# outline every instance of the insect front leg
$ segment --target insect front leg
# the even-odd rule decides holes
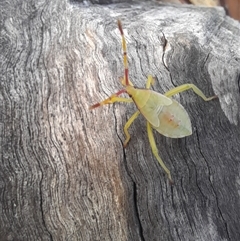
[[[195,93],[196,94],[201,97],[204,101],[209,101],[213,99],[217,98],[217,96],[206,97],[203,93],[198,87],[193,84],[185,84],[181,85],[177,87],[170,90],[164,94],[165,96],[170,97],[174,95],[190,89],[192,89]]]
[[[138,116],[140,113],[140,111],[136,111],[130,118],[127,122],[124,127],[124,132],[126,136],[126,140],[124,142],[124,147],[126,147],[128,142],[129,142],[130,138],[130,135],[128,131],[129,128],[133,122]]]
[[[121,77],[120,80],[120,81],[123,86],[127,86],[125,77]],[[128,85],[134,86],[132,82],[128,79]]]
[[[146,89],[148,89],[152,86],[150,85],[154,85],[155,80],[152,75],[149,75],[146,83]]]
[[[116,102],[125,102],[130,103],[134,101],[130,98],[118,97],[117,94],[114,94],[112,95],[108,98],[102,101],[91,106],[90,105],[90,110],[91,110],[98,107],[108,104],[112,104]]]
[[[163,161],[158,154],[158,151],[155,141],[153,134],[153,132],[151,124],[148,121],[147,124],[147,131],[150,144],[152,151],[154,155],[160,164],[161,166],[167,174],[169,180],[172,185],[173,183],[169,169],[167,168]]]

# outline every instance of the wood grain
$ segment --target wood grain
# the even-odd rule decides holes
[[[239,89],[240,71],[240,28],[239,23],[226,16],[222,8],[208,8],[179,5],[166,5],[149,2],[122,3],[109,5],[88,5],[70,1],[1,1],[0,33],[0,115],[0,240],[140,240],[240,240],[239,224],[240,216],[239,187],[240,139],[239,123],[240,103]],[[146,133],[146,123],[142,117],[137,119],[130,130],[132,139],[127,148],[123,149],[123,126],[136,108],[131,104],[117,104],[89,111],[88,107],[122,88],[119,79],[123,74],[121,40],[116,23],[117,17],[122,20],[128,46],[130,77],[135,86],[144,87],[148,73],[156,77],[155,90],[162,93],[176,86],[189,82],[195,84],[208,96],[217,94],[220,99],[207,103],[189,91],[175,97],[189,112],[193,127],[193,136],[181,139],[170,139],[155,133],[160,155],[171,171],[175,183],[172,187],[151,152]]]

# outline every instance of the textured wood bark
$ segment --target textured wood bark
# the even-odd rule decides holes
[[[239,240],[240,201],[239,197],[240,175],[240,131],[239,127],[240,99],[239,92],[240,70],[240,24],[226,16],[222,8],[204,8],[180,5],[162,5],[155,3],[123,3],[114,5],[88,6],[66,1],[50,1],[1,1],[0,92],[0,154],[0,240],[180,240]],[[169,139],[155,133],[159,153],[171,171],[175,183],[172,187],[151,152],[147,137],[145,120],[139,117],[130,129],[132,139],[127,148],[123,149],[123,125],[136,108],[131,104],[118,104],[89,111],[88,107],[120,89],[119,77],[123,75],[122,56],[120,38],[116,23],[116,18],[121,18],[128,45],[130,72],[131,79],[138,87],[144,87],[148,73],[156,77],[155,90],[162,93],[176,86],[189,82],[197,85],[207,96],[217,94],[220,99],[207,103],[189,91],[175,97],[188,110],[193,126],[193,136],[181,139]],[[165,48],[163,34],[168,42]]]

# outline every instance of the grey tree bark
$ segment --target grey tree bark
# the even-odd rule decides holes
[[[72,1],[57,0],[53,1],[1,1],[0,30],[0,149],[0,240],[127,240],[163,241],[188,240],[218,241],[229,240],[235,241],[240,239],[239,221],[240,217],[240,128],[240,97],[239,93],[240,71],[240,24],[227,16],[222,8],[208,8],[185,5],[170,5],[153,2],[138,2],[103,5],[82,4]],[[130,128],[131,140],[127,148],[123,148],[124,135],[123,126],[136,108],[133,104],[116,104],[89,111],[89,106],[104,99],[122,88],[119,79],[123,74],[121,40],[116,21],[119,17],[122,21],[128,46],[130,79],[137,87],[144,87],[148,75],[152,74],[157,79],[153,89],[161,93],[184,83],[194,83],[208,96],[216,94],[220,98],[210,102],[205,102],[190,90],[175,97],[186,109],[192,119],[193,135],[180,139],[170,139],[155,133],[156,140],[160,155],[170,170],[175,184],[170,185],[163,171],[151,151],[146,132],[146,121],[140,116]]]

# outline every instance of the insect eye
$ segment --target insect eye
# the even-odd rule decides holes
[[[129,97],[132,98],[132,96],[133,95],[129,94]]]

